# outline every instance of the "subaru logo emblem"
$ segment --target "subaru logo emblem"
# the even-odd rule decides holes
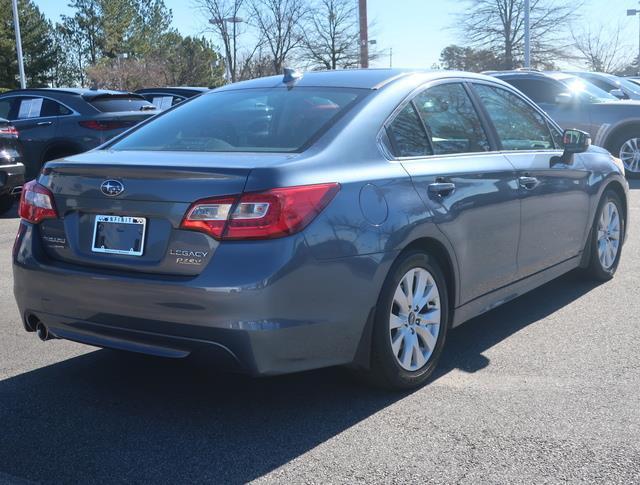
[[[117,196],[121,194],[124,190],[124,186],[121,182],[114,180],[107,180],[102,183],[100,188],[103,194],[109,196]]]

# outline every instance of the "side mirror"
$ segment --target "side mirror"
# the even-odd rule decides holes
[[[628,99],[627,95],[625,94],[623,90],[619,89],[613,89],[609,91],[609,93],[619,99]]]
[[[566,93],[561,93],[556,96],[555,99],[556,104],[562,105],[566,105],[572,103],[574,99],[574,98],[570,93],[564,92]]]
[[[564,164],[571,164],[573,160],[573,155],[577,153],[582,153],[587,151],[591,144],[591,138],[589,133],[576,129],[566,129],[563,134],[564,153],[559,157],[553,157],[551,161],[551,166],[561,163]]]

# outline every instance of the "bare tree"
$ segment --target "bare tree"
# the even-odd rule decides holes
[[[313,66],[330,69],[357,67],[359,60],[359,39],[358,20],[356,4],[353,0],[319,0],[309,12],[309,20],[305,30],[303,41],[303,53],[307,61]]]
[[[464,39],[473,47],[493,50],[501,59],[504,69],[513,69],[521,65],[524,48],[524,0],[466,0],[467,7],[464,13],[458,16],[456,28]],[[530,23],[532,43],[532,64],[542,65],[551,63],[556,59],[567,58],[566,42],[568,30],[563,31],[562,26],[568,26],[571,19],[580,8],[581,4],[567,0],[530,0],[531,8]]]
[[[617,27],[610,30],[601,25],[594,29],[590,25],[579,32],[572,32],[572,36],[576,47],[582,59],[586,64],[588,69],[593,71],[600,72],[614,73],[623,69],[632,62],[633,56],[629,54],[630,50],[628,45],[623,45],[621,37],[622,28],[619,23]]]
[[[252,0],[250,5],[251,16],[260,37],[270,52],[272,60],[274,73],[281,73],[285,63],[291,56],[294,51],[301,46],[303,39],[303,23],[308,11],[307,2],[300,0]]]
[[[245,0],[194,0],[195,4],[203,13],[211,26],[210,30],[214,32],[221,40],[223,45],[225,56],[225,61],[231,82],[238,81],[238,55],[239,49],[238,40],[243,31],[239,25],[242,20],[241,14],[245,5]]]

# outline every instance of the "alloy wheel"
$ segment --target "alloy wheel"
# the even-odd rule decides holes
[[[608,270],[614,265],[620,248],[620,231],[621,227],[618,209],[614,202],[608,201],[603,207],[598,223],[597,246],[599,260],[604,270]]]
[[[432,274],[424,268],[412,268],[403,276],[395,290],[389,320],[389,335],[392,351],[398,364],[404,369],[410,371],[417,371],[426,365],[435,349],[440,331],[441,317],[441,303],[437,284]]]
[[[636,173],[636,172],[640,172],[640,138],[631,138],[622,145],[619,152],[619,157],[622,161],[625,167],[625,170]]]

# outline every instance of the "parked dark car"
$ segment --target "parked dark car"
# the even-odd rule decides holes
[[[566,72],[569,74],[573,74],[586,80],[619,99],[627,99],[640,100],[640,86],[625,78],[606,73],[577,71],[575,72]]]
[[[24,161],[27,179],[33,179],[46,161],[86,151],[100,145],[134,125],[156,113],[154,106],[141,96],[136,94],[116,91],[84,89],[68,89],[39,88],[35,89],[15,90],[0,94],[0,117],[10,119],[20,133],[20,138],[24,148]]]
[[[143,96],[159,110],[164,110],[169,108],[186,100],[199,95],[210,90],[209,88],[203,87],[164,87],[162,88],[148,88],[140,89],[134,92]]]
[[[19,194],[24,183],[25,168],[22,162],[23,160],[22,146],[18,138],[18,132],[12,124],[6,119],[0,119],[0,215],[6,212],[12,207],[15,197]]]
[[[491,73],[496,77],[509,83],[518,89],[536,103],[564,128],[577,128],[592,134],[594,144],[604,147],[624,163],[627,176],[631,178],[640,177],[640,102],[629,100],[620,100],[586,80],[572,74],[555,72],[547,73],[532,71],[507,71]]]
[[[589,135],[573,129],[563,133],[545,113],[507,84],[487,76],[450,72],[413,72],[394,70],[350,70],[264,78],[222,87],[163,113],[95,151],[47,163],[39,178],[25,186],[19,211],[22,219],[13,254],[14,291],[25,328],[43,339],[56,338],[174,358],[200,353],[217,358],[216,364],[257,375],[270,375],[343,364],[352,366],[380,385],[407,389],[423,384],[435,368],[449,329],[574,269],[585,268],[591,276],[606,281],[616,272],[626,231],[628,186],[621,163],[602,148],[590,146]]]

